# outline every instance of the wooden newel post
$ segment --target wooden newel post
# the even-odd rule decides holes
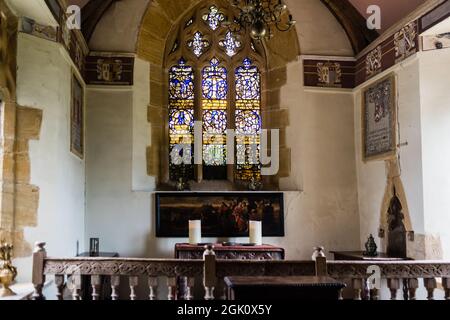
[[[32,281],[34,288],[34,292],[32,296],[32,300],[45,300],[45,296],[43,294],[43,288],[45,283],[44,266],[44,261],[47,256],[45,249],[46,242],[36,242],[33,254],[33,262]]]
[[[216,272],[216,257],[212,245],[206,245],[204,255],[204,276],[205,300],[214,300],[214,290],[216,286],[217,281]]]
[[[322,247],[316,247],[314,252],[313,255],[313,259],[315,262],[316,272],[316,276],[322,276],[324,277],[328,275],[327,270],[327,259],[324,252],[324,248]]]

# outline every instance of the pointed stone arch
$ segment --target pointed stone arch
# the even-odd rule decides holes
[[[165,113],[167,102],[167,69],[164,64],[165,56],[169,46],[173,45],[177,32],[175,32],[183,19],[191,14],[200,7],[208,4],[212,0],[154,0],[149,6],[143,18],[138,37],[137,46],[137,55],[150,63],[150,102],[148,108],[148,120],[152,127],[151,140],[151,145],[147,150],[147,169],[149,176],[155,176],[159,184],[166,182],[168,174],[168,163],[164,149],[165,145],[165,134],[167,123]],[[264,109],[262,113],[264,129],[280,129],[280,170],[278,176],[272,178],[269,183],[272,187],[278,185],[278,178],[290,176],[291,150],[286,147],[286,129],[289,125],[289,115],[287,109],[283,109],[280,103],[280,90],[287,82],[287,63],[298,60],[300,49],[296,27],[287,32],[280,32],[275,30],[273,39],[264,42],[263,46],[267,57],[266,87],[262,93]],[[230,4],[226,0],[212,1],[224,5]]]

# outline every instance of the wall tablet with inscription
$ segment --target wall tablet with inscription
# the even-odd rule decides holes
[[[396,121],[397,117],[396,106],[396,91],[395,76],[391,74],[363,90],[362,130],[363,134],[363,157],[364,161],[388,159],[395,156],[397,144],[396,133]]]

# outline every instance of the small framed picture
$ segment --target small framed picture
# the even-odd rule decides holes
[[[72,76],[71,110],[70,125],[70,149],[73,154],[77,155],[80,159],[84,158],[84,97],[84,91],[83,86],[74,73]]]

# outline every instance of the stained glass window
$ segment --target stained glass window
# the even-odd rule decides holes
[[[208,13],[204,15],[203,15],[202,19],[208,24],[210,28],[214,31],[219,28],[220,24],[225,21],[225,15],[215,6],[211,6]]]
[[[226,140],[228,95],[227,72],[226,68],[220,66],[220,62],[217,58],[213,58],[210,62],[209,66],[205,67],[202,72],[202,99],[203,121],[203,145],[204,179],[218,179],[217,173],[225,173],[225,177],[221,177],[226,180]],[[216,167],[216,172],[212,172],[211,167]],[[217,170],[217,167],[221,167],[221,170]]]
[[[206,50],[210,45],[209,41],[205,39],[202,33],[198,31],[194,34],[194,35],[192,39],[188,41],[187,45],[197,57],[200,57]]]
[[[264,48],[252,40],[246,30],[228,29],[222,26],[225,21],[237,21],[236,14],[231,3],[227,1],[215,1],[207,4],[200,4],[198,8],[184,17],[168,45],[165,66],[169,72],[168,126],[170,149],[170,181],[177,181],[181,176],[186,180],[228,180],[233,173],[235,182],[244,185],[253,179],[261,180],[260,149],[260,134],[262,130],[261,109],[262,83],[262,70],[257,66],[265,64]],[[227,129],[235,129],[236,140],[235,151],[235,166],[227,165]],[[202,121],[202,146],[198,157],[201,163],[194,164],[194,121]],[[187,61],[180,57],[189,58]]]
[[[219,41],[219,45],[225,50],[228,56],[232,57],[237,54],[238,50],[240,49],[242,45],[241,43],[232,32],[230,32],[230,31],[226,33],[225,38]]]
[[[194,116],[194,72],[192,67],[187,65],[184,59],[181,59],[177,65],[172,67],[169,72],[169,115],[170,165],[169,171],[170,179],[175,181],[182,177],[186,179],[193,179],[194,175],[194,168],[192,160]],[[175,163],[173,154],[178,154],[179,161]],[[183,148],[176,147],[183,146]]]
[[[241,66],[237,68],[235,73],[236,79],[236,105],[235,118],[236,130],[237,152],[237,165],[236,180],[248,181],[253,178],[259,180],[261,177],[260,153],[260,137],[262,125],[261,116],[261,76],[257,67],[253,65],[251,59],[245,58]]]

